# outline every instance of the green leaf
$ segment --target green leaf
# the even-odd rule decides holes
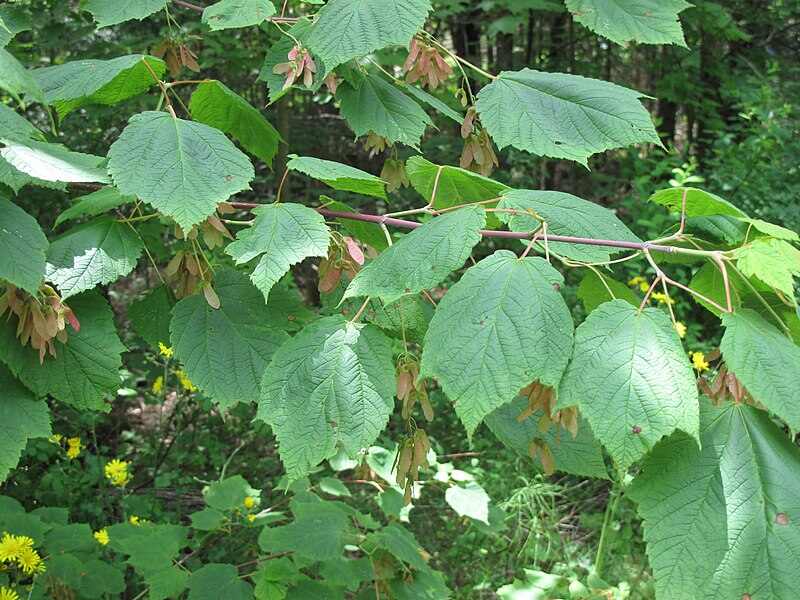
[[[133,116],[120,136],[110,148],[108,169],[116,186],[122,194],[136,196],[166,215],[171,217],[186,231],[212,214],[219,203],[236,193],[249,188],[249,183],[254,177],[253,167],[248,158],[233,145],[220,131],[206,125],[176,118],[165,112],[148,111]]]
[[[212,531],[220,529],[225,520],[225,515],[216,509],[206,508],[190,514],[189,516],[191,520],[192,528],[201,531]]]
[[[263,116],[259,111],[221,82],[214,80],[202,83],[196,88],[190,100],[189,109],[194,119],[229,134],[241,144],[247,151],[261,159],[271,167],[281,139],[280,134]]]
[[[340,497],[344,496],[349,497],[352,495],[347,487],[339,479],[331,477],[324,477],[319,482],[320,491],[335,497]]]
[[[0,89],[4,89],[12,96],[18,99],[24,95],[27,99],[40,100],[44,97],[42,91],[31,74],[15,57],[2,47],[0,47]]]
[[[501,72],[498,78],[479,92],[476,106],[482,122],[500,149],[510,146],[539,155],[573,160],[585,165],[592,154],[639,143],[661,144],[649,114],[639,100],[641,93],[607,82],[569,74],[541,72],[529,69],[514,72],[508,71]]]
[[[290,267],[309,257],[326,257],[330,240],[330,233],[323,217],[314,210],[299,204],[287,203],[279,203],[260,206],[252,210],[255,219],[251,226],[240,231],[235,241],[227,245],[226,251],[239,265],[260,257],[250,277],[257,288],[263,293],[266,302],[269,298],[269,293],[273,286],[289,271]]]
[[[291,155],[287,165],[287,169],[301,172],[328,185],[336,190],[353,192],[386,200],[385,182],[379,178],[356,168],[341,163],[310,157],[302,157]]]
[[[72,206],[60,213],[56,219],[55,224],[56,227],[68,221],[87,216],[95,216],[100,215],[125,204],[136,202],[135,196],[124,196],[114,187],[107,186],[89,194],[76,198]]]
[[[371,300],[363,315],[364,320],[369,322],[400,339],[404,337],[421,344],[427,331],[433,312],[433,308],[429,302],[417,296],[404,296],[394,301],[385,303],[379,300]]]
[[[554,191],[522,190],[510,190],[504,193],[498,207],[527,213],[531,212],[546,222],[548,234],[637,242],[642,242],[612,211],[594,203],[566,193]],[[549,247],[554,253],[585,262],[601,262],[606,261],[623,250],[613,248],[572,244],[560,242],[549,242]],[[532,214],[521,214],[499,213],[499,218],[509,224],[510,230],[519,232],[533,231],[539,228],[541,222]]]
[[[720,269],[713,261],[709,261],[696,271],[692,279],[689,287],[693,290],[702,294],[722,307],[726,307],[726,298],[723,278]],[[737,309],[742,303],[742,291],[747,292],[746,283],[734,270],[728,269],[729,284],[731,293],[732,308]],[[716,307],[697,296],[696,302],[718,317],[722,312]]]
[[[560,386],[557,408],[577,405],[590,424],[593,432],[621,468],[626,468],[641,458],[663,437],[679,429],[696,437],[698,429],[698,397],[695,379],[677,335],[666,313],[659,309],[647,308],[641,312],[623,300],[615,300],[604,304],[592,312],[576,331],[574,355]]]
[[[291,504],[294,521],[290,524],[277,527],[264,528],[259,538],[259,546],[266,552],[293,552],[300,556],[316,561],[332,559],[342,555],[346,539],[352,531],[350,512],[340,503],[317,500],[313,501],[302,501],[295,499]]]
[[[620,45],[633,41],[648,44],[675,44],[687,48],[678,14],[692,5],[682,0],[566,0],[567,9],[573,14],[576,21],[598,34]]]
[[[431,571],[423,557],[425,552],[420,546],[413,534],[403,527],[396,523],[392,523],[385,527],[368,535],[364,545],[368,547],[375,547],[384,549],[401,561],[420,571]]]
[[[513,401],[498,408],[486,417],[486,423],[495,436],[506,446],[525,456],[530,457],[531,442],[538,439],[546,443],[553,456],[557,471],[583,476],[601,478],[608,478],[601,447],[593,435],[587,421],[581,416],[577,435],[574,439],[569,432],[562,430],[556,425],[552,425],[543,433],[539,428],[539,422],[544,413],[540,409],[521,421],[517,418],[528,406],[528,398],[519,396]]]
[[[122,571],[99,559],[91,559],[84,562],[80,571],[81,577],[80,593],[87,598],[105,598],[114,595],[118,595],[125,591],[126,587],[124,575]]]
[[[288,342],[275,354],[264,375],[258,417],[272,426],[279,443],[280,455],[290,481],[306,476],[319,463],[335,455],[340,447],[351,458],[374,441],[386,424],[394,406],[394,371],[390,342],[380,331],[369,325],[359,325],[347,322],[340,314],[318,320],[305,328]]]
[[[121,355],[125,348],[117,336],[111,309],[102,296],[92,291],[70,299],[69,305],[80,322],[80,331],[68,330],[68,342],[64,344],[55,339],[56,358],[48,356],[40,363],[38,351],[28,346],[21,346],[15,336],[16,320],[5,320],[0,326],[0,360],[4,361],[15,376],[39,396],[51,395],[60,401],[80,409],[107,410],[106,397],[116,392],[120,385],[119,370],[122,364]]]
[[[682,208],[684,192],[686,196],[686,217],[699,217],[717,215],[730,216],[740,218],[746,218],[746,214],[729,202],[714,194],[693,187],[679,187],[657,191],[648,200],[666,207],[673,212],[680,213]]]
[[[794,430],[800,429],[800,406],[797,401],[797,392],[800,388],[800,348],[753,310],[741,309],[734,313],[722,315],[722,322],[726,329],[720,347],[727,366],[753,397],[786,422]]]
[[[800,275],[800,251],[787,242],[782,240],[767,238],[759,238],[744,246],[736,249],[733,255],[737,260],[737,267],[747,277],[755,277],[764,283],[782,292],[790,297],[794,297],[794,277]]]
[[[205,8],[202,15],[202,22],[208,25],[212,31],[253,26],[258,25],[275,13],[275,8],[272,3],[267,0],[222,0]]]
[[[46,280],[58,288],[63,300],[99,285],[109,284],[128,274],[134,269],[145,246],[138,234],[128,224],[122,223],[108,217],[101,217],[88,223],[75,227],[55,240],[50,245],[47,257]]]
[[[260,380],[265,368],[276,349],[288,339],[288,335],[274,323],[261,295],[241,273],[226,269],[217,272],[213,285],[220,301],[220,309],[210,307],[201,293],[183,299],[175,305],[170,326],[172,344],[176,356],[183,364],[191,380],[225,410],[241,402],[250,403],[258,398]]]
[[[48,246],[48,242],[37,221],[18,206],[4,199],[0,199],[0,269],[0,277],[35,296],[43,280],[45,269],[45,257]]]
[[[28,14],[22,10],[22,6],[16,5],[6,4],[0,7],[0,48],[4,47],[19,33],[30,30],[32,26],[31,20]]]
[[[86,0],[82,8],[91,13],[99,28],[117,24],[134,19],[141,20],[165,8],[165,0]]]
[[[230,564],[208,563],[190,575],[188,585],[189,591],[188,600],[218,600],[222,598],[229,600],[251,600],[253,596],[252,586],[246,582],[241,580],[236,566]]]
[[[396,45],[407,46],[414,35],[421,29],[431,8],[431,0],[330,0],[317,14],[317,19],[306,43],[313,53],[321,58],[328,68],[332,69],[343,63],[388,46]]]
[[[62,183],[46,181],[32,177],[20,171],[11,165],[4,159],[0,155],[0,184],[4,184],[17,193],[24,187],[28,185],[34,185],[50,189],[59,190],[66,190],[66,184]]]
[[[465,516],[469,518],[483,523],[489,526],[489,507],[490,499],[484,488],[474,482],[468,482],[465,486],[453,485],[448,488],[445,493],[445,500],[450,507],[460,516]]]
[[[170,342],[170,323],[172,310],[175,303],[171,293],[167,287],[163,285],[154,289],[142,298],[134,301],[128,306],[128,316],[133,330],[141,336],[151,348],[155,349],[159,347],[159,342],[163,343],[168,346]]]
[[[25,140],[30,139],[44,140],[43,134],[27,120],[14,110],[4,104],[0,103],[0,138]]]
[[[653,568],[657,596],[677,600],[694,600],[698,598],[749,598],[771,600],[795,597],[797,581],[796,567],[800,538],[800,487],[797,476],[800,466],[798,450],[764,413],[747,406],[728,403],[717,409],[704,399],[701,412],[701,451],[693,440],[679,433],[659,444],[645,462],[642,473],[636,478],[629,492],[643,518],[649,561]]]
[[[738,219],[729,215],[711,215],[709,216],[690,217],[686,219],[686,226],[689,231],[698,230],[709,234],[715,238],[733,245],[741,243],[745,238],[747,231],[747,226]]]
[[[0,155],[17,170],[31,177],[46,181],[70,183],[91,182],[108,183],[108,177],[103,166],[104,158],[88,154],[74,152],[61,145],[31,140],[17,141],[6,139],[0,139],[0,143],[6,146],[0,150]]]
[[[150,71],[161,77],[167,68],[163,60],[154,57],[136,54],[124,56],[109,60],[78,60],[54,66],[36,69],[31,73],[43,91],[45,101],[49,104],[54,105],[61,118],[80,107],[92,104],[113,105],[144,92],[157,83]]]
[[[3,418],[0,424],[0,482],[4,482],[10,471],[16,467],[22,452],[30,438],[51,436],[50,413],[45,400],[37,400],[32,393],[19,383],[5,366],[0,363],[0,387],[3,391],[3,398],[2,402]]]
[[[497,590],[497,597],[501,600],[543,600],[549,598],[563,598],[567,587],[567,580],[562,576],[532,569],[524,569],[525,579],[521,580],[515,578],[512,583],[504,585]]]
[[[237,509],[243,509],[245,499],[249,496],[255,497],[259,495],[242,476],[236,475],[213,483],[203,491],[206,504],[212,508],[224,512],[231,512]]]
[[[456,411],[470,436],[485,417],[497,408],[513,400],[522,387],[538,380],[544,385],[554,387],[558,385],[570,356],[573,340],[573,322],[569,311],[562,297],[554,288],[563,284],[563,277],[542,258],[519,259],[509,250],[499,250],[469,269],[439,303],[425,338],[420,375],[436,378],[446,394],[455,404]]]
[[[412,156],[406,162],[406,171],[412,187],[429,203],[433,200],[433,208],[441,209],[464,204],[499,199],[502,193],[510,188],[506,185],[462,168],[446,165],[437,165],[419,156]],[[494,230],[500,226],[500,222],[492,212],[486,216],[486,227]],[[496,201],[482,204],[483,208],[496,207]]]
[[[436,110],[453,121],[460,125],[464,122],[464,115],[453,109],[437,97],[414,85],[400,82],[397,82],[401,89],[421,102]]]
[[[348,82],[342,83],[337,91],[337,96],[340,101],[340,112],[356,135],[361,136],[374,133],[385,138],[390,142],[399,142],[417,148],[427,126],[432,124],[431,119],[418,103],[408,97],[396,86],[384,80],[378,75],[368,74],[355,85]]]
[[[800,241],[800,235],[796,232],[774,224],[759,219],[745,218],[741,218],[740,220],[751,225],[760,232],[768,236],[778,239],[796,242]]]
[[[138,526],[131,525],[127,523],[120,523],[107,527],[110,539],[109,547],[115,551],[129,555],[127,561],[140,574],[144,577],[145,583],[149,588],[149,599],[154,600],[161,600],[178,597],[185,588],[188,577],[186,573],[173,565],[173,560],[186,543],[186,528],[176,525],[144,523]]]
[[[577,290],[577,296],[582,302],[587,313],[591,312],[601,304],[618,298],[627,302],[636,307],[640,305],[641,300],[628,286],[597,271],[588,270],[582,279]]]
[[[391,302],[404,294],[414,294],[437,285],[452,272],[462,267],[470,255],[472,249],[481,239],[480,230],[485,224],[485,210],[479,206],[470,206],[443,214],[435,218],[406,235],[359,271],[346,290],[343,298],[363,296],[378,297]]]

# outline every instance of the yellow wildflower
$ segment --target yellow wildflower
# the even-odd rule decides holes
[[[674,324],[674,327],[678,334],[681,339],[685,337],[687,330],[686,325],[682,322],[679,321]]]
[[[26,547],[17,555],[17,563],[24,573],[28,575],[45,572],[46,568],[44,563],[37,551],[32,548]]]
[[[48,441],[55,444],[60,444],[60,443],[63,438],[64,437],[60,434],[57,433],[50,436],[49,435]]]
[[[165,358],[169,359],[173,357],[174,351],[172,347],[166,345],[162,342],[158,342],[160,355],[165,357]]]
[[[667,304],[672,305],[675,301],[664,293],[658,292],[654,292],[652,295],[652,299],[657,301],[660,304]]]
[[[141,523],[140,517],[139,517],[135,515],[131,515],[129,518],[129,522],[130,524],[135,526],[139,526]]]
[[[188,375],[184,370],[181,369],[176,372],[180,385],[188,392],[192,393],[197,391],[197,387],[193,384]]]
[[[628,285],[632,287],[634,287],[638,286],[642,283],[646,283],[646,279],[644,277],[640,276],[635,276],[628,281]]]
[[[647,282],[643,282],[639,284],[639,288],[642,293],[646,293],[650,288],[650,286]]]
[[[5,586],[1,586],[0,589],[0,600],[19,600],[19,596],[16,591],[12,589]]]
[[[67,443],[68,447],[66,453],[69,459],[73,459],[78,457],[81,451],[82,447],[82,443],[80,437],[73,437],[67,439]]]
[[[254,498],[250,496],[246,496],[243,502],[244,506],[248,509],[252,509],[255,506],[256,502]]]
[[[130,481],[131,476],[128,470],[130,462],[114,459],[105,465],[104,472],[107,479],[115,486],[122,487],[126,485]]]
[[[108,532],[106,528],[103,528],[98,531],[94,532],[93,536],[99,544],[103,546],[107,545],[110,541]]]
[[[17,559],[24,550],[33,548],[33,541],[30,537],[24,536],[17,536],[4,532],[2,539],[0,539],[0,563],[9,562],[12,560]]]
[[[158,376],[154,381],[151,387],[152,392],[155,394],[160,394],[163,390],[164,384],[164,380],[163,376]]]
[[[705,359],[704,353],[700,352],[691,352],[690,355],[693,366],[694,369],[701,373],[709,369],[709,363]]]
[[[248,522],[252,523],[253,522],[256,520],[256,515],[254,514],[248,514],[247,517]]]

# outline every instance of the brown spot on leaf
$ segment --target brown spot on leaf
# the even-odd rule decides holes
[[[636,425],[635,424],[632,428],[632,433],[635,434],[640,434],[642,430],[640,426]]]
[[[752,598],[750,594],[748,593],[744,593],[741,600],[752,600]]]
[[[776,514],[775,519],[775,523],[779,525],[785,526],[789,524],[789,518],[787,514],[783,512],[781,512]]]

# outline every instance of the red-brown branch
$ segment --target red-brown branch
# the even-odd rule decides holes
[[[612,240],[548,234],[548,241],[638,250],[642,251],[647,250],[668,253],[683,251],[685,249],[647,242],[634,242],[623,240]],[[379,215],[329,210],[324,208],[316,208],[318,212],[327,217],[361,221],[407,229],[414,229],[422,225],[418,222]],[[481,230],[481,236],[489,238],[520,239],[529,239],[535,232],[518,232],[495,230]],[[260,205],[255,203],[237,202],[228,202],[234,207],[244,209],[251,209]]]

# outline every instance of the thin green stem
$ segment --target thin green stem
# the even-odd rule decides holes
[[[615,477],[612,484],[602,526],[595,560],[594,571],[598,577],[602,577],[602,573],[606,554],[606,547],[608,543],[608,533],[615,514],[623,494],[623,490]]]

